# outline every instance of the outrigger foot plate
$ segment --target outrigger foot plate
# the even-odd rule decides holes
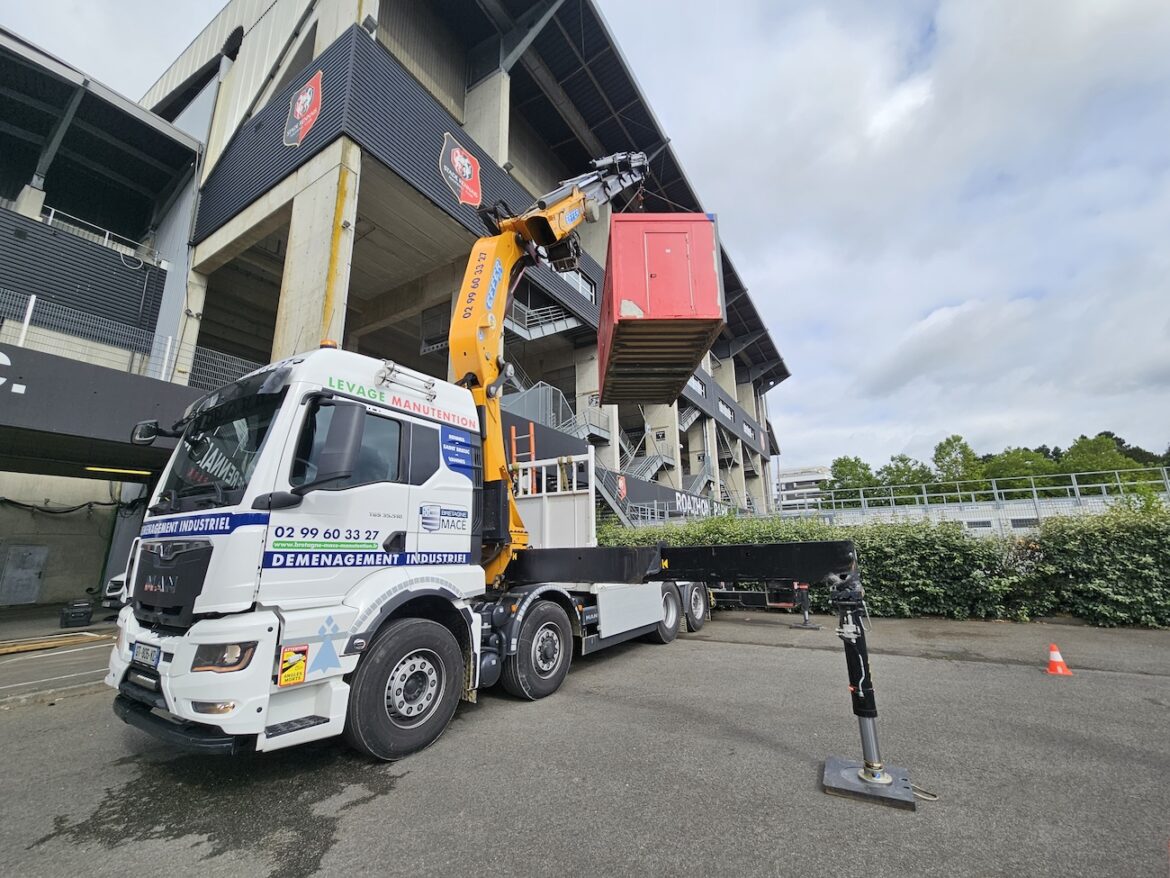
[[[822,783],[824,792],[832,795],[867,800],[894,807],[916,811],[916,798],[906,769],[893,766],[885,766],[884,770],[892,776],[892,784],[877,784],[863,780],[859,773],[863,767],[862,761],[831,755],[826,758]]]

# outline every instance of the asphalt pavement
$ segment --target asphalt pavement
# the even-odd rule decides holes
[[[195,870],[201,875],[607,875],[779,875],[1166,876],[1170,862],[1170,632],[920,620],[875,622],[871,637],[883,755],[940,798],[911,813],[825,795],[818,785],[826,754],[858,755],[857,727],[848,707],[844,661],[830,627],[817,632],[787,629],[788,617],[723,613],[701,632],[664,647],[633,643],[577,661],[561,692],[540,702],[522,703],[492,692],[461,708],[444,736],[430,749],[393,765],[371,764],[333,741],[239,760],[176,753],[115,719],[109,693],[17,699],[0,705],[5,761],[0,829],[0,874],[53,877],[81,870],[89,877]],[[1041,672],[1051,640],[1058,643],[1075,676],[1055,678]]]

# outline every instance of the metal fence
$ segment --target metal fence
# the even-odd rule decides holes
[[[878,520],[913,520],[956,521],[974,533],[1003,534],[1033,530],[1049,517],[1102,513],[1119,502],[1159,502],[1170,505],[1170,469],[1162,467],[920,484],[827,490],[796,498],[780,499],[779,515],[791,517],[815,517],[838,524],[855,524]]]
[[[0,342],[6,343],[122,371],[210,390],[232,381],[260,367],[259,363],[191,344],[180,344],[174,336],[166,336],[37,298],[0,288]]]

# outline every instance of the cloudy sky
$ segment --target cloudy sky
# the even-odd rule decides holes
[[[1079,434],[1109,429],[1158,452],[1170,442],[1170,4],[1160,0],[903,0],[897,3],[727,0],[714,17],[710,0],[597,0],[707,209],[718,212],[725,242],[794,376],[768,397],[787,466],[826,463],[839,454],[857,454],[877,464],[902,451],[926,459],[939,438],[961,432],[982,453],[1009,445],[1068,444]],[[161,22],[154,2],[0,2],[0,21],[132,97],[138,97],[212,16],[220,2],[173,3]]]

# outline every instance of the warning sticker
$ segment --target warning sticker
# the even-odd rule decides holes
[[[283,647],[281,651],[281,660],[278,681],[278,686],[284,686],[296,684],[303,682],[306,676],[307,658],[309,646],[307,644],[288,647]]]

